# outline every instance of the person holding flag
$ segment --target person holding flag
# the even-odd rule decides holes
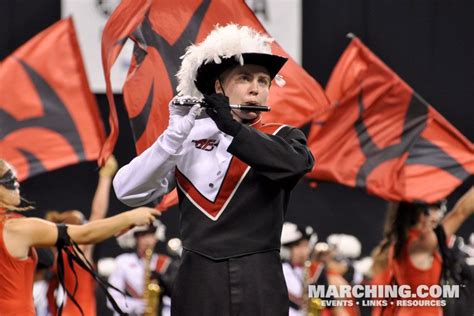
[[[105,219],[99,220],[82,225],[56,225],[48,221],[37,218],[24,218],[13,211],[23,211],[31,209],[31,207],[24,208],[19,206],[21,201],[18,181],[16,177],[16,172],[11,165],[4,160],[0,159],[0,315],[5,316],[21,315],[28,316],[36,316],[33,299],[33,285],[35,269],[38,257],[35,247],[51,247],[56,246],[59,252],[66,251],[70,255],[69,259],[79,262],[72,252],[66,249],[73,245],[98,243],[132,226],[148,225],[161,213],[154,209],[142,207]],[[62,254],[58,254],[58,264],[64,272]]]
[[[170,115],[169,126],[148,149],[119,170],[114,180],[114,188],[119,199],[127,205],[142,205],[155,200],[170,191],[177,185],[181,215],[180,230],[183,247],[182,261],[174,286],[171,305],[173,315],[288,315],[288,296],[279,255],[281,230],[291,191],[299,179],[313,168],[314,159],[307,147],[305,135],[296,128],[279,124],[266,124],[262,122],[260,112],[250,107],[267,104],[273,79],[280,86],[284,81],[277,75],[287,59],[271,53],[271,38],[246,26],[230,24],[225,26],[217,26],[200,44],[188,46],[177,75],[179,97],[200,99],[192,108],[178,105],[180,98],[173,100],[169,106]],[[250,110],[233,109],[230,105],[246,105]],[[205,107],[205,114],[200,111]]]
[[[384,227],[384,238],[373,251],[374,263],[372,267],[373,278],[372,283],[376,285],[401,284],[409,286],[413,293],[417,293],[416,289],[421,286],[429,287],[439,285],[442,276],[443,265],[450,262],[443,262],[440,246],[442,242],[437,238],[440,231],[445,238],[453,236],[463,223],[474,214],[474,188],[471,187],[457,202],[451,211],[444,217],[446,206],[443,201],[431,204],[421,203],[412,203],[404,201],[396,202],[390,202]],[[372,312],[372,316],[387,315],[400,315],[405,316],[416,315],[443,316],[443,309],[441,304],[411,306],[396,302],[385,307],[375,307]],[[438,297],[433,297],[430,291],[430,295],[422,297],[413,296],[415,300],[436,301]]]
[[[55,211],[53,210],[46,212],[45,219],[56,224],[67,224],[80,225],[105,218],[109,208],[109,196],[113,177],[119,167],[114,156],[110,156],[105,165],[99,171],[99,178],[93,200],[92,201],[90,215],[88,219],[85,217],[84,213],[79,210]],[[76,279],[82,280],[77,286],[74,297],[77,302],[81,307],[82,311],[70,300],[66,300],[63,311],[63,316],[80,316],[83,314],[90,316],[96,316],[96,308],[95,281],[92,275],[86,270],[76,263],[72,267],[68,265],[65,266],[65,276],[64,285],[72,294],[76,286]],[[54,294],[59,287],[59,281],[57,277],[54,277],[50,280],[48,289],[50,309],[52,314],[56,314],[57,310],[56,301]],[[80,245],[79,247],[88,261],[92,263],[95,244],[88,245]],[[63,252],[63,260],[67,261],[67,254]]]

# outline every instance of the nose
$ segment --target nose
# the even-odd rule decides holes
[[[250,91],[249,91],[251,95],[258,95],[259,91],[259,88],[258,81],[259,80],[255,79],[251,81],[250,86]]]

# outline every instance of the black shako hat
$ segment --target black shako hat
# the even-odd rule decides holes
[[[226,70],[232,67],[240,65],[252,64],[261,66],[267,69],[272,80],[275,79],[276,83],[280,86],[284,85],[284,81],[278,73],[288,59],[271,53],[271,45],[273,39],[246,26],[242,26],[235,24],[229,24],[222,27],[216,26],[212,32],[199,44],[190,46],[186,49],[186,53],[181,57],[183,60],[180,69],[177,74],[178,82],[177,90],[179,95],[201,98],[203,94],[209,94],[215,92],[214,88],[215,80]]]

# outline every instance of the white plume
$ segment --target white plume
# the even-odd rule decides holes
[[[249,27],[235,24],[229,24],[222,27],[217,24],[212,32],[199,44],[189,46],[186,50],[185,54],[181,57],[182,61],[181,67],[177,74],[178,84],[177,89],[178,95],[183,95],[201,98],[203,97],[202,93],[197,89],[194,83],[196,78],[198,68],[204,63],[214,62],[218,64],[222,62],[221,58],[227,58],[234,57],[242,66],[244,63],[242,53],[258,53],[271,54],[271,43],[275,40],[265,35],[260,33]]]

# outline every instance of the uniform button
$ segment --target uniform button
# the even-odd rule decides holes
[[[213,183],[209,183],[209,187],[212,188],[214,187],[214,184]]]
[[[217,175],[220,175],[221,173],[221,171],[219,171],[218,170]]]

